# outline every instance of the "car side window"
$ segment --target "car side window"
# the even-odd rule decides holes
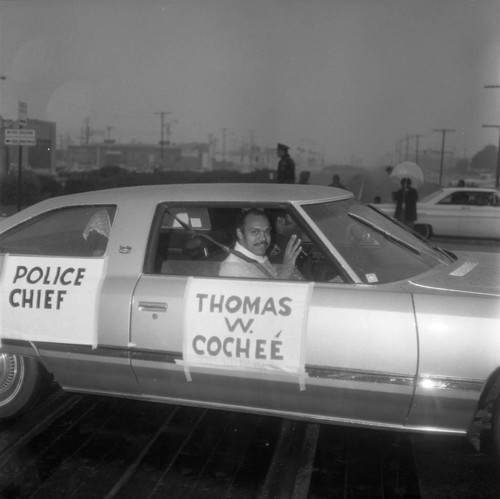
[[[227,257],[227,253],[223,248],[232,245],[233,238],[230,232],[231,220],[235,221],[238,209],[222,209],[199,206],[171,206],[163,208],[158,215],[160,219],[156,233],[151,239],[156,242],[153,249],[154,257],[151,262],[152,269],[146,269],[158,274],[162,274],[202,276],[218,276],[219,263]]]
[[[80,206],[57,209],[35,217],[11,229],[0,235],[0,253],[28,255],[82,257],[99,257],[105,254],[116,209],[116,206],[103,206]]]
[[[228,257],[230,252],[227,248],[233,249],[236,241],[236,231],[237,221],[243,211],[241,207],[170,206],[160,213],[156,233],[152,234],[150,245],[153,256],[149,259],[145,269],[146,273],[191,276],[219,277],[221,269],[221,263]],[[287,243],[292,233],[296,233],[302,240],[303,253],[296,261],[297,272],[292,279],[298,279],[325,282],[340,274],[336,267],[297,225],[284,209],[269,208],[264,210],[270,221],[272,228],[272,237],[267,253],[270,262],[278,271],[282,264]],[[250,278],[267,278],[262,274],[247,268],[241,277]],[[247,262],[244,266],[255,265]]]
[[[445,205],[463,205],[468,204],[469,200],[469,194],[464,191],[458,191],[451,194],[442,199],[438,204]]]
[[[475,198],[475,204],[479,205],[480,206],[495,206],[496,202],[494,193],[493,193],[485,191],[483,192],[477,192]]]

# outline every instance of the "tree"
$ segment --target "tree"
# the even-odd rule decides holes
[[[21,189],[22,191],[22,203],[23,207],[28,206],[40,201],[40,181],[37,175],[31,172],[27,171],[23,172]],[[18,203],[18,182],[17,171],[16,174],[11,174],[2,179],[2,182],[0,186],[0,195],[3,205],[14,205]]]
[[[497,153],[497,147],[493,145],[488,145],[481,150],[472,157],[471,162],[471,169],[476,171],[489,172],[493,173],[496,171]]]

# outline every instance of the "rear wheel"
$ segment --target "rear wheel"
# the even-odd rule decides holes
[[[0,419],[8,419],[23,414],[36,404],[46,393],[48,389],[50,381],[50,376],[42,365],[34,358],[2,353],[0,356]]]

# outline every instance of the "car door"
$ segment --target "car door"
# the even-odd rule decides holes
[[[500,230],[498,224],[498,207],[489,201],[494,198],[493,193],[486,191],[472,191],[468,193],[468,203],[462,206],[462,212],[459,223],[459,230],[458,235],[465,237],[476,237],[481,238],[496,237],[500,237]]]
[[[0,311],[1,335],[4,341],[23,340],[34,346],[43,363],[61,386],[72,389],[118,393],[137,392],[127,353],[129,308],[131,295],[123,296],[123,278],[120,283],[122,299],[112,296],[116,308],[119,302],[125,324],[123,341],[113,342],[106,335],[111,328],[102,326],[109,308],[104,306],[109,287],[109,255],[114,239],[113,229],[116,225],[116,205],[79,205],[65,206],[36,214],[5,231],[0,237],[0,265],[1,269],[0,288],[3,298]],[[120,323],[119,314],[113,314],[114,324]]]
[[[417,366],[417,341],[414,316],[410,295],[392,291],[374,291],[365,287],[312,283],[165,275],[142,276],[135,292],[132,307],[132,326],[133,364],[142,392],[149,396],[216,406],[245,408],[279,414],[310,415],[332,421],[346,419],[396,425],[402,425],[409,410]],[[247,363],[238,362],[237,355],[244,356]]]
[[[423,203],[418,206],[418,223],[424,223],[432,225],[433,234],[441,236],[457,236],[459,233],[459,225],[462,214],[462,209],[467,198],[461,196],[457,196],[453,193],[435,202]]]
[[[321,283],[308,280],[290,281],[217,277],[217,272],[201,272],[201,268],[210,269],[210,262],[174,261],[177,265],[162,265],[160,271],[143,274],[136,286],[132,302],[131,323],[132,364],[142,392],[148,397],[172,401],[303,417],[313,417],[331,421],[356,420],[385,425],[403,425],[410,406],[417,365],[417,338],[411,296],[397,287],[373,287],[343,283]]]

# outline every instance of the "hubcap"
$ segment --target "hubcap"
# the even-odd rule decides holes
[[[22,358],[16,355],[6,354],[0,354],[0,406],[8,404],[17,394],[21,388],[24,375],[24,364]]]

